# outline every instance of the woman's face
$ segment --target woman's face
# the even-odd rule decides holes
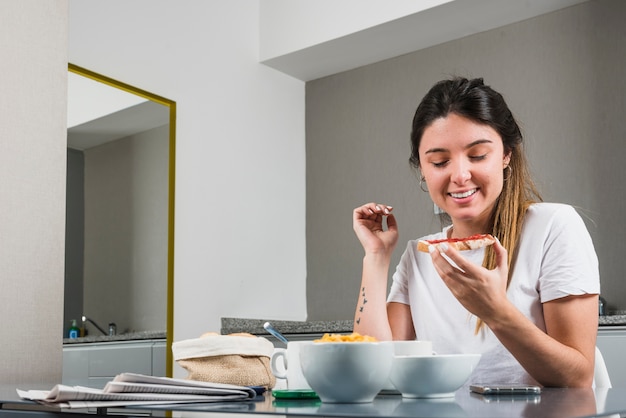
[[[503,188],[503,170],[508,164],[511,155],[504,155],[504,149],[501,137],[494,129],[487,125],[477,123],[459,115],[451,113],[447,117],[438,119],[425,129],[419,146],[420,166],[422,174],[425,179],[432,200],[451,217],[456,231],[463,234],[485,233],[495,203]]]

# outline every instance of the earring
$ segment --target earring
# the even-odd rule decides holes
[[[511,178],[512,172],[513,171],[511,166],[509,165],[508,165],[504,168],[503,173],[503,178],[504,181],[508,181]],[[506,176],[504,175],[507,171],[506,170],[508,169],[508,176]]]
[[[424,192],[428,193],[429,191],[427,187],[427,183],[425,181],[425,177],[421,176],[420,179],[420,189]],[[424,185],[426,185],[426,188],[424,188]]]

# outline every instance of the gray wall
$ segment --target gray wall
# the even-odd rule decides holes
[[[84,186],[84,212],[80,214],[80,203],[74,199],[68,200],[68,218],[75,226],[73,234],[67,236],[67,274],[71,276],[71,288],[66,289],[66,326],[71,319],[79,319],[83,313],[107,330],[109,322],[115,322],[119,333],[127,331],[166,331],[168,216],[169,124],[85,150],[84,153],[84,178],[79,178],[83,173],[83,167],[75,164],[68,166],[68,197],[80,198],[82,190],[73,190]],[[98,335],[99,331],[88,323],[87,328],[91,335]],[[83,232],[75,224],[81,215],[84,221]]]
[[[79,328],[83,309],[84,239],[84,155],[83,151],[67,148],[66,209],[65,238],[65,272],[64,295],[64,321],[63,336],[67,337],[72,319],[76,320]]]
[[[392,263],[392,272],[408,240],[441,229],[428,195],[420,190],[417,180],[408,164],[410,123],[419,100],[436,81],[454,75],[481,77],[504,95],[522,127],[533,173],[545,200],[573,204],[585,219],[599,255],[602,291],[611,309],[626,309],[626,282],[622,278],[626,224],[622,219],[626,208],[624,163],[626,155],[624,111],[626,59],[626,2],[619,0],[594,1],[357,69],[309,82],[306,87],[307,229],[307,299],[309,320],[353,318],[360,278],[363,251],[352,230],[352,209],[373,200],[392,205],[399,223],[400,238]]]

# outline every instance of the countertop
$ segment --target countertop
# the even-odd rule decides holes
[[[269,321],[281,334],[312,334],[335,333],[351,333],[353,329],[353,320],[300,321],[291,321],[267,319],[256,319],[223,317],[221,321],[221,334],[225,335],[233,333],[246,332],[255,335],[266,336],[270,335],[263,327],[264,323]],[[155,339],[166,339],[166,331],[137,331],[112,336],[98,335],[91,335],[74,339],[64,338],[62,344],[71,344],[124,341]],[[626,311],[617,311],[608,315],[599,316],[599,326],[621,326],[626,325]]]
[[[134,341],[133,340],[164,339],[166,339],[166,331],[139,331],[137,332],[130,332],[111,336],[105,335],[91,335],[72,339],[68,338],[63,338],[63,344],[77,344],[84,343],[107,342]]]
[[[601,316],[599,316],[599,325],[601,326],[622,325],[626,325],[626,313],[621,311],[618,313]]]
[[[277,330],[283,334],[312,334],[335,333],[351,333],[353,329],[353,320],[305,321],[289,321],[265,319],[232,318],[226,317],[221,319],[221,334],[225,335],[233,333],[246,332],[255,335],[261,335],[266,336],[270,334],[263,328],[263,324],[269,321]],[[600,327],[609,326],[621,326],[626,325],[626,311],[616,311],[604,316],[598,316],[598,323]]]
[[[351,333],[353,328],[353,320],[311,321],[289,321],[266,319],[225,318],[221,318],[221,334],[225,335],[233,333],[245,332],[256,335],[270,335],[263,327],[265,322],[270,322],[281,334],[307,334],[340,333]]]

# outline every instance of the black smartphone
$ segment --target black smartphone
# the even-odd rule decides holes
[[[541,393],[541,387],[533,385],[502,384],[470,384],[470,391],[484,395],[536,395]]]

